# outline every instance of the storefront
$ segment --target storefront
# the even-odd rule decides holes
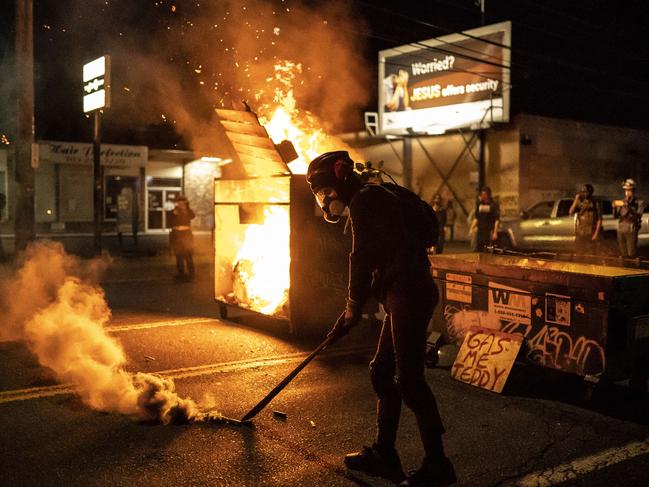
[[[145,146],[131,146],[102,143],[100,159],[104,186],[103,225],[102,231],[104,248],[132,248],[137,240],[141,248],[158,251],[167,246],[169,212],[173,210],[175,198],[182,193],[187,195],[197,216],[192,224],[198,240],[205,239],[210,241],[213,218],[213,179],[220,176],[220,166],[224,160],[217,158],[198,158],[193,152],[174,150],[150,150]],[[34,191],[35,207],[35,230],[38,238],[48,238],[62,241],[71,251],[76,251],[92,242],[94,226],[93,217],[93,170],[92,145],[88,143],[50,141],[41,141],[34,145],[35,185]],[[13,150],[0,150],[0,234],[5,242],[4,248],[9,251],[13,247],[12,184]]]

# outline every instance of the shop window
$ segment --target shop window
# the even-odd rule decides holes
[[[60,168],[59,185],[60,203],[60,220],[66,222],[89,222],[93,221],[93,175],[92,168],[83,166],[61,165]]]
[[[134,176],[105,176],[105,198],[104,219],[108,221],[115,221],[118,216],[119,198],[124,188],[130,188],[133,192],[134,196],[138,194],[139,177]]]
[[[169,215],[174,208],[174,203],[175,199],[181,192],[179,188],[175,189],[149,189],[147,192],[147,230],[158,230],[160,231],[168,229]]]

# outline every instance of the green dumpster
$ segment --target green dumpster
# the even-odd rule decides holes
[[[470,253],[466,254],[446,254],[430,256],[432,266],[431,271],[440,291],[440,301],[433,318],[433,327],[449,341],[461,344],[465,334],[473,325],[522,336],[524,340],[519,358],[537,365],[579,375],[600,378],[604,375],[617,379],[643,373],[640,369],[649,356],[649,271],[637,269],[502,255]]]

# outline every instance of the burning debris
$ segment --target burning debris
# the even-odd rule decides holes
[[[200,421],[218,421],[223,418],[218,412],[202,410],[192,399],[180,397],[176,392],[173,381],[153,374],[132,373],[125,370],[126,356],[119,342],[105,331],[104,327],[111,315],[101,288],[96,283],[99,274],[108,263],[102,259],[86,263],[66,254],[60,244],[51,242],[38,242],[30,245],[25,253],[24,260],[15,275],[0,282],[1,297],[0,310],[4,318],[0,326],[0,338],[24,341],[37,358],[40,364],[51,369],[61,381],[73,384],[84,403],[97,410],[132,415],[141,421],[172,424]]]

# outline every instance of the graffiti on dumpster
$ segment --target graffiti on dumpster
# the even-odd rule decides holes
[[[467,306],[458,307],[447,304],[444,309],[444,316],[448,333],[458,344],[461,343],[469,329],[473,327],[481,327],[496,330],[501,330],[501,323],[498,317],[485,311],[479,310],[472,310]]]
[[[520,349],[523,338],[517,335],[511,335],[485,328],[472,327],[467,333],[451,371],[452,378],[469,384],[499,393],[502,391],[517,354]]]
[[[444,318],[448,335],[460,345],[471,328],[480,327],[513,335],[518,335],[525,339],[525,355],[526,359],[537,364],[562,370],[571,370],[580,374],[597,375],[602,373],[605,368],[605,353],[602,346],[596,341],[583,336],[574,336],[565,332],[565,325],[555,326],[551,324],[545,324],[539,329],[534,330],[531,323],[517,321],[513,319],[504,320],[499,316],[483,310],[473,310],[467,305],[455,306],[447,303],[444,309]]]
[[[582,336],[575,338],[557,327],[546,325],[532,337],[527,339],[528,350],[526,355],[529,360],[538,364],[559,369],[565,369],[574,370],[580,374],[596,375],[603,372],[605,367],[605,354],[601,345],[595,341]]]

